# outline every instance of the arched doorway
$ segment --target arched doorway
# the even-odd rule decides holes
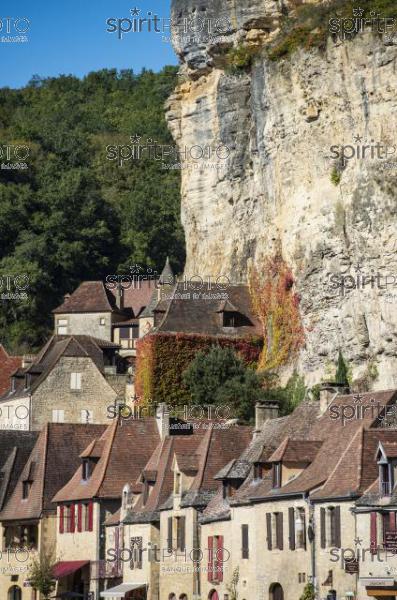
[[[8,600],[21,600],[21,588],[15,585],[11,587],[8,592]]]
[[[219,596],[216,590],[212,590],[209,594],[208,598],[210,599],[208,600],[219,600]]]
[[[278,583],[274,583],[270,586],[269,593],[269,600],[284,600],[284,595],[282,586]]]

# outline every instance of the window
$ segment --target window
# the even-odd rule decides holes
[[[131,570],[136,569],[142,569],[142,559],[143,537],[132,537],[130,541],[131,558],[130,565]]]
[[[241,526],[242,548],[242,558],[244,559],[248,559],[249,557],[249,526],[245,524]]]
[[[60,335],[67,335],[68,331],[68,320],[66,319],[58,319],[57,322],[57,334]]]
[[[180,471],[175,473],[174,486],[174,492],[176,495],[180,495],[182,492],[182,479]]]
[[[186,518],[183,516],[176,518],[177,526],[177,549],[183,551],[185,550],[185,528]]]
[[[23,481],[22,484],[22,499],[26,499],[28,498],[31,487],[32,482],[30,481]]]
[[[81,388],[81,373],[71,373],[71,385],[70,383],[71,390],[80,390]]]
[[[380,491],[383,496],[390,496],[393,486],[391,480],[392,479],[391,474],[391,470],[388,464],[381,464],[379,468],[380,468]]]
[[[82,410],[81,411],[81,423],[90,424],[94,423],[93,422],[93,412],[92,410],[84,409]]]
[[[305,583],[306,581],[306,573],[302,572],[300,573],[298,573],[298,583]]]
[[[104,317],[100,317],[100,324],[101,326],[105,326],[106,324],[106,319]]]
[[[331,506],[326,508],[320,508],[320,528],[321,546],[322,548],[331,547],[341,547],[341,533],[340,510],[339,506],[335,507]]]
[[[281,485],[281,463],[275,463],[273,466],[273,488],[279,488]]]
[[[393,550],[394,546],[394,542],[396,531],[396,519],[397,513],[393,511],[382,514],[382,522],[383,544],[385,548],[389,548]]]
[[[10,588],[9,587],[8,596],[8,600],[21,600],[22,597],[21,588],[18,586],[15,585]]]
[[[296,508],[290,507],[288,511],[289,525],[289,547],[291,550],[295,550],[295,548],[306,548],[306,528],[305,509],[300,507]]]
[[[90,475],[90,464],[88,459],[83,459],[82,466],[82,478],[85,482],[86,481],[89,479]]]
[[[223,582],[223,536],[213,536],[208,538],[208,582]]]
[[[236,323],[235,314],[232,312],[224,312],[223,315],[223,326],[225,327],[229,327],[234,328]]]
[[[259,463],[255,463],[254,466],[254,479],[262,479],[263,477],[263,465]]]
[[[52,410],[52,422],[55,423],[63,423],[64,421],[64,410],[54,409],[56,410]]]
[[[283,550],[283,513],[278,512],[276,513],[267,513],[266,516],[267,538],[267,545],[269,550],[276,549]]]

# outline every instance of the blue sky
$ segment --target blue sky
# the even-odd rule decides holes
[[[168,19],[170,14],[170,0],[145,0],[129,2],[125,0],[0,0],[0,18],[3,24],[0,39],[7,34],[7,16],[11,29],[10,36],[18,34],[14,29],[14,19],[29,19],[28,41],[24,43],[12,43],[0,42],[0,87],[6,86],[14,88],[24,86],[35,73],[41,76],[56,76],[60,74],[72,74],[80,77],[91,71],[103,68],[133,69],[137,73],[144,67],[157,71],[167,64],[177,64],[177,60],[169,42],[163,42],[161,33],[152,32],[126,33],[120,41],[115,33],[106,32],[108,18],[134,18],[129,11],[136,7],[140,12],[140,17],[146,17],[149,10],[160,18]],[[22,20],[16,25],[21,29],[28,25],[27,21]]]

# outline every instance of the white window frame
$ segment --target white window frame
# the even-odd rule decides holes
[[[81,373],[73,372],[71,373],[70,384],[70,389],[73,391],[77,391],[81,390]]]
[[[60,409],[53,409],[52,412],[52,423],[64,423],[64,410]]]

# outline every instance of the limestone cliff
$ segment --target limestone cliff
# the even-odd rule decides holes
[[[235,281],[246,280],[249,259],[260,265],[262,257],[273,253],[276,244],[281,244],[283,256],[292,269],[301,299],[301,309],[306,332],[306,344],[297,365],[309,384],[318,383],[336,359],[340,347],[353,369],[353,379],[368,378],[373,389],[397,387],[397,287],[390,285],[393,276],[397,281],[396,194],[397,156],[392,154],[393,143],[397,143],[397,47],[366,31],[351,41],[328,40],[326,50],[298,50],[289,57],[274,61],[268,59],[265,50],[260,52],[249,69],[239,74],[228,73],[222,58],[226,49],[231,46],[259,44],[275,35],[280,15],[292,7],[273,0],[202,0],[199,15],[192,0],[173,0],[174,46],[181,60],[181,82],[167,105],[168,122],[179,148],[225,145],[231,151],[227,159],[215,159],[219,168],[203,163],[196,169],[182,171],[182,217],[187,243],[186,274],[225,274]],[[232,26],[222,35],[208,41],[200,35],[193,41],[180,35],[183,21],[193,16],[200,18],[226,18]],[[342,281],[341,276],[374,276],[378,277],[361,289],[344,290],[331,283]],[[386,148],[390,159],[380,158],[370,148],[365,158],[357,157],[364,144]],[[355,156],[342,162],[337,157],[342,145],[353,147]],[[386,275],[390,286],[383,290]],[[344,151],[347,157],[353,152],[350,148]],[[353,279],[345,279],[349,288]]]

